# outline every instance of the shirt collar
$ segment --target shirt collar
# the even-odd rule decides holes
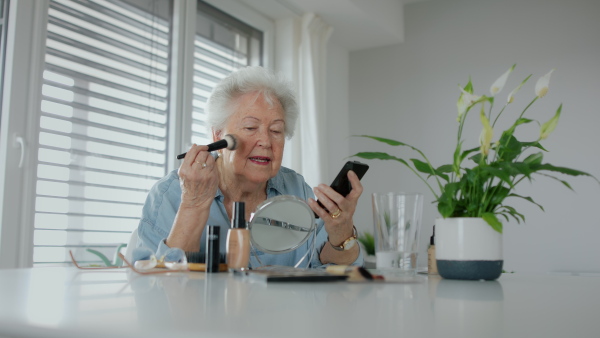
[[[275,196],[282,195],[282,188],[284,185],[283,176],[278,172],[276,176],[272,178],[267,181],[267,186],[266,190],[267,194],[267,199]],[[220,188],[217,188],[215,198],[222,203],[224,200],[224,196]]]

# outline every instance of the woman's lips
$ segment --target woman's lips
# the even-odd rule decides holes
[[[249,160],[254,163],[260,165],[267,165],[272,160],[268,157],[254,156],[256,157],[250,157]]]

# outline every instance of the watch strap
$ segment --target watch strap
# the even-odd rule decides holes
[[[328,241],[332,248],[338,251],[345,251],[351,249],[354,245],[357,239],[357,230],[355,226],[353,226],[353,235],[344,241],[340,246],[336,246],[331,243],[328,237]]]

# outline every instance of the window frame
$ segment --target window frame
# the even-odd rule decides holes
[[[2,183],[0,189],[0,268],[10,268],[31,267],[33,263],[33,240],[37,170],[37,149],[39,130],[39,108],[43,78],[46,32],[48,17],[48,1],[24,1],[14,0],[10,2],[9,19],[7,27],[7,45],[6,62],[0,131],[0,179]],[[188,144],[191,137],[191,112],[192,95],[193,72],[184,71],[193,67],[193,40],[195,33],[196,1],[174,0],[173,25],[171,90],[170,109],[167,171],[177,168],[179,164],[175,157]],[[234,0],[207,0],[209,4],[264,32],[263,54],[265,67],[273,68],[275,23],[246,5]]]

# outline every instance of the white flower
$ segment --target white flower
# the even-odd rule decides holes
[[[466,112],[474,103],[478,102],[481,98],[481,96],[475,95],[468,92],[459,86],[460,89],[462,93],[459,98],[457,104],[458,116],[457,120],[459,121]]]
[[[502,90],[506,82],[509,75],[514,69],[516,65],[514,65],[509,69],[496,80],[492,85],[490,89],[490,92],[492,96],[493,96]]]
[[[554,69],[552,69],[545,75],[540,78],[536,83],[535,88],[535,92],[537,97],[540,98],[544,97],[548,91],[548,88],[550,77]]]
[[[480,150],[483,155],[487,156],[489,152],[491,145],[491,141],[493,137],[493,130],[488,119],[485,114],[483,107],[480,113],[480,119],[483,125],[483,129],[480,135]]]

